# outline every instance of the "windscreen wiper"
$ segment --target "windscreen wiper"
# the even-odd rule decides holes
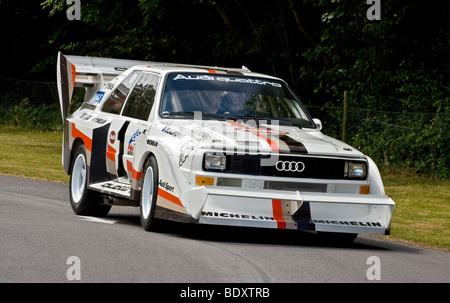
[[[161,115],[164,117],[172,116],[183,115],[193,115],[197,112],[193,111],[178,111],[172,112],[164,111]]]
[[[288,119],[278,118],[268,118],[272,121],[279,121],[279,124],[287,126],[295,126],[300,128],[301,129],[302,129],[302,125],[299,124],[292,121]]]
[[[292,121],[288,119],[283,118],[279,118],[264,116],[265,115],[253,114],[255,115],[250,115],[234,116],[235,120],[236,119],[248,120],[253,119],[258,122],[263,121],[279,121],[279,124],[287,126],[294,126],[298,127],[302,130],[302,125],[299,124]]]
[[[162,117],[177,116],[190,115],[194,115],[197,113],[203,117],[210,117],[217,118],[235,120],[233,121],[237,120],[235,117],[221,114],[208,113],[204,113],[200,111],[184,111],[168,112],[166,111],[162,113]]]

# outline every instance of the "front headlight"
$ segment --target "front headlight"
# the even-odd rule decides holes
[[[204,156],[204,168],[208,170],[212,169],[213,170],[224,170],[226,167],[226,156],[224,155],[218,155],[211,153],[206,153]]]
[[[345,176],[351,178],[357,178],[361,179],[366,177],[367,175],[367,167],[366,163],[356,162],[346,162],[345,172]]]

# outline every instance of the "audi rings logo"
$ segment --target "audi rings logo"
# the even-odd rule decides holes
[[[300,172],[304,171],[305,167],[304,163],[303,162],[287,161],[278,161],[275,166],[278,171],[295,172]]]

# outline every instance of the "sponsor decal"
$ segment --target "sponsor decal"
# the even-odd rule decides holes
[[[208,132],[203,130],[202,128],[198,129],[199,128],[195,128],[191,130],[191,136],[200,140],[209,141],[220,141],[222,140],[218,137],[213,135]]]
[[[158,142],[153,140],[147,139],[147,144],[152,146],[156,147],[158,146]]]
[[[245,219],[255,220],[270,221],[275,221],[275,217],[259,216],[243,214],[229,213],[222,212],[220,213],[218,212],[202,211],[202,216],[217,217],[226,218]]]
[[[127,153],[127,155],[133,155],[134,153],[134,145],[130,144],[128,144]]]
[[[210,75],[185,75],[179,74],[172,80],[174,81],[178,80],[203,81],[216,81],[230,83],[235,83],[252,84],[257,85],[270,86],[279,88],[283,86],[279,83],[268,81],[264,81],[260,79],[245,78],[237,77],[214,76]]]
[[[174,190],[174,186],[171,186],[168,182],[161,180],[159,180],[159,186],[165,190],[166,191],[168,191],[173,192]]]
[[[110,134],[109,139],[111,144],[114,144],[115,140],[116,140],[117,136],[115,131],[112,131]]]
[[[140,135],[140,133],[139,128],[131,137],[129,142],[128,143],[130,144],[134,142],[135,142],[136,138],[136,137]]]
[[[376,227],[382,227],[381,223],[377,222],[368,222],[352,221],[332,220],[311,220],[316,224],[320,224],[337,225],[356,226]]]
[[[186,135],[181,132],[173,129],[167,126],[166,126],[162,129],[162,133],[163,132],[177,138],[182,138]]]
[[[109,182],[101,185],[102,189],[109,189],[118,191],[126,193],[130,193],[130,186],[128,185],[118,185],[114,183],[109,183]]]
[[[128,143],[127,154],[128,155],[133,155],[134,153],[134,143],[137,137],[141,134],[139,128],[131,137]]]
[[[107,120],[96,117],[91,120],[91,121],[99,124],[103,124],[107,122]]]
[[[88,103],[83,103],[80,108],[80,110],[84,109],[91,110],[92,110],[92,111],[96,109],[97,105],[92,104]]]
[[[94,102],[96,103],[100,103],[103,98],[105,94],[105,92],[103,91],[98,91],[96,94]]]
[[[79,118],[84,120],[88,120],[93,117],[93,115],[86,112],[84,112]]]

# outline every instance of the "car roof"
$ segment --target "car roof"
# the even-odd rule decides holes
[[[152,71],[161,73],[162,74],[166,74],[175,72],[202,73],[220,74],[224,75],[247,76],[254,76],[267,78],[274,79],[279,79],[265,74],[250,71],[249,69],[244,66],[241,68],[236,68],[222,67],[212,66],[192,65],[186,64],[166,63],[162,63],[150,62],[149,65],[138,65],[131,68],[131,69],[136,70]]]

